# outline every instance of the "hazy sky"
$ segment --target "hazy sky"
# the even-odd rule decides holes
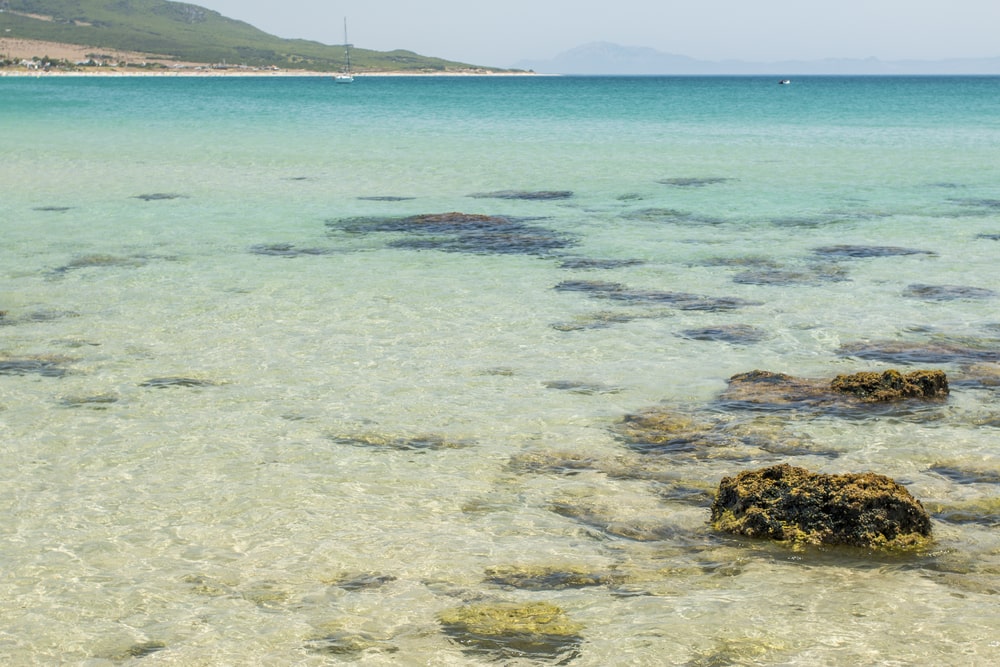
[[[1000,0],[614,0],[494,0],[487,2],[452,0],[190,0],[278,36],[310,39],[329,44],[343,42],[343,17],[348,19],[350,41],[358,47],[379,50],[405,49],[428,55],[480,65],[507,67],[523,59],[547,59],[569,49],[599,40],[711,60],[734,59],[760,61],[837,57],[864,58],[871,56],[884,60],[1000,56]]]

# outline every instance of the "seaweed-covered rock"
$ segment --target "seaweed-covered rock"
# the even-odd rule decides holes
[[[558,291],[585,293],[592,297],[619,301],[639,305],[659,305],[687,311],[728,311],[747,306],[760,304],[733,297],[713,297],[687,293],[653,290],[643,290],[630,288],[620,283],[585,280],[562,281],[554,287]]]
[[[868,548],[908,548],[925,544],[931,534],[930,518],[919,501],[912,497],[906,489],[890,478],[876,473],[820,474],[786,464],[756,470],[744,471],[736,476],[723,478],[711,511],[712,526],[718,530],[755,538],[766,538],[798,544],[840,544]]]
[[[889,404],[909,399],[940,399],[948,395],[948,382],[944,372],[937,370],[923,370],[905,374],[895,370],[889,370],[881,373],[867,372],[838,376],[832,381],[822,379],[800,378],[785,374],[758,370],[731,376],[727,388],[720,397],[718,405],[731,409],[833,411],[848,411],[869,408],[876,404]]]
[[[32,358],[0,358],[0,375],[20,375],[35,374],[45,377],[64,377],[69,371],[61,365],[68,360],[56,357],[34,357]]]
[[[197,387],[207,387],[218,386],[220,383],[216,381],[199,378],[179,376],[156,377],[142,382],[138,386],[148,388]]]
[[[894,370],[888,370],[881,373],[873,372],[864,372],[847,375],[839,375],[831,382],[831,388],[835,391],[855,396],[866,402],[877,402],[898,400],[906,398],[935,398],[947,396],[949,392],[948,381],[945,372],[938,370],[922,370],[904,374]]]
[[[250,252],[259,255],[292,258],[304,256],[329,255],[335,252],[331,249],[321,248],[299,248],[290,243],[274,243],[272,244],[258,244],[250,247]]]
[[[469,605],[447,610],[438,616],[444,632],[461,645],[469,653],[507,660],[522,658],[541,660],[557,660],[561,665],[576,658],[581,640],[582,625],[572,621],[561,608],[550,603],[537,602],[525,604],[502,603]]]

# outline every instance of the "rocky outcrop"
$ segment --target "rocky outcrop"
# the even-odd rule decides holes
[[[941,399],[949,394],[947,375],[941,370],[920,370],[904,374],[894,370],[880,372],[864,372],[837,376],[832,380],[801,378],[781,373],[760,370],[734,375],[728,380],[729,386],[719,398],[721,407],[758,410],[798,410],[830,412],[858,410],[874,404],[889,404],[910,399]]]
[[[831,475],[811,472],[805,469],[783,464],[746,472],[722,479],[711,513],[712,526],[718,530],[754,538],[764,538],[797,544],[829,545],[840,544],[874,549],[911,548],[926,543],[931,534],[930,518],[921,504],[904,487],[886,476],[873,473]]]

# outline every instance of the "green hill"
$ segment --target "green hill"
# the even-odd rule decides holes
[[[281,68],[320,71],[337,71],[343,67],[344,46],[332,46],[313,41],[281,38],[266,33],[246,23],[225,17],[215,11],[191,4],[161,0],[0,0],[0,38],[39,40],[92,47],[108,50],[129,51],[165,56],[176,61],[211,64],[225,63],[259,67],[277,66]],[[461,71],[473,69],[491,69],[424,56],[408,51],[381,52],[351,47],[352,67],[357,71]]]

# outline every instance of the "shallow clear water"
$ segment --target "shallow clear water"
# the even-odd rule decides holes
[[[1000,243],[1000,78],[804,78],[782,87],[769,78],[712,78],[377,78],[335,87],[327,79],[0,79],[0,230],[0,362],[19,362],[0,374],[0,496],[8,519],[0,524],[0,652],[10,664],[480,664],[489,658],[464,652],[440,629],[439,613],[471,601],[551,601],[584,627],[575,664],[993,664],[1000,656],[997,411],[998,297]],[[927,553],[890,558],[833,549],[797,551],[713,533],[703,493],[692,501],[677,489],[713,489],[724,475],[785,461],[827,473],[872,470],[897,478],[933,512],[935,544]],[[911,365],[946,369],[954,387],[945,405],[869,417],[725,411],[715,402],[731,375],[759,368],[810,378]],[[687,413],[762,426],[810,445],[781,455],[754,448],[731,455],[654,457],[634,453],[614,436],[623,415],[664,405]],[[513,246],[496,247],[475,236],[374,230],[376,220],[453,211],[521,219]],[[524,590],[489,583],[487,569],[514,565],[578,568],[617,575],[604,585]],[[962,345],[983,353],[979,368],[955,359],[911,364],[844,354],[841,347],[860,341]],[[604,281],[642,290],[741,299],[740,308],[707,310],[611,299],[556,287],[568,281]],[[691,338],[691,329],[752,326],[760,339],[736,343]],[[816,253],[834,245],[906,248],[920,253],[854,258]],[[573,196],[543,199],[469,197],[503,191],[567,191]],[[573,475],[529,462],[588,459]],[[912,285],[964,288],[930,299]],[[580,259],[629,260],[589,269]]]

